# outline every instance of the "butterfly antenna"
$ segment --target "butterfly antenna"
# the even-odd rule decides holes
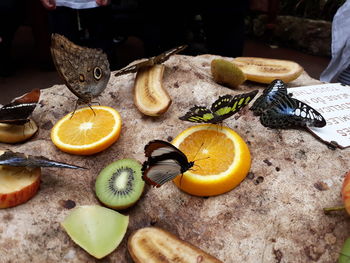
[[[201,149],[204,144],[204,142],[202,142],[201,146],[200,146],[195,155],[194,158],[195,159],[197,155]],[[194,161],[194,162],[195,162],[196,161]]]
[[[203,160],[211,158],[209,157],[211,156],[206,156],[208,157],[198,159],[197,158],[194,162]],[[193,164],[197,166],[199,165]]]

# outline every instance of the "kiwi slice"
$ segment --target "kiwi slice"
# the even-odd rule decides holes
[[[114,209],[124,209],[130,207],[138,201],[143,191],[145,183],[142,179],[142,174],[141,170],[142,166],[139,162],[133,159],[121,159],[110,164],[102,170],[96,179],[95,190],[97,197],[104,205]]]

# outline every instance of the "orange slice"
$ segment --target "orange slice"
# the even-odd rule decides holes
[[[104,150],[113,144],[119,137],[121,131],[122,121],[119,113],[115,109],[104,106],[92,106],[93,111],[88,107],[83,108],[76,111],[73,116],[70,113],[58,121],[51,130],[51,140],[61,150],[68,153],[80,155],[90,155]]]
[[[181,133],[171,142],[182,151],[187,156],[189,161],[195,161],[195,165],[181,176],[177,176],[173,182],[182,190],[190,194],[200,196],[209,196],[218,195],[229,191],[236,187],[246,176],[250,169],[251,163],[251,156],[247,145],[241,137],[236,132],[229,128],[217,125],[207,124],[192,126]]]

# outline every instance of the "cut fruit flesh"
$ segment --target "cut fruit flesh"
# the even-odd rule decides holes
[[[300,76],[304,69],[297,63],[292,61],[286,60],[273,59],[253,57],[236,57],[232,62],[240,68],[246,76],[248,80],[257,82],[261,83],[265,83],[269,84],[276,79],[280,79],[287,83],[294,80]]]
[[[131,159],[123,159],[117,161],[110,164],[102,170],[96,179],[95,188],[96,194],[99,200],[105,205],[111,208],[116,209],[123,209],[127,208],[131,206],[137,202],[141,196],[144,188],[145,183],[142,179],[141,165],[138,161]]]
[[[113,210],[97,205],[93,205],[89,206],[82,206],[74,208],[61,224],[67,233],[72,239],[77,244],[93,256],[99,259],[104,257],[114,251],[118,247],[124,236],[128,227],[129,217],[121,214]]]
[[[247,145],[244,141],[236,132],[229,128],[217,125],[207,124],[192,126],[181,133],[173,140],[173,144],[185,153],[189,161],[195,161],[193,168],[187,171],[182,175],[178,176],[174,179],[174,183],[182,190],[190,194],[200,196],[211,196],[221,194],[231,190],[237,186],[246,176],[249,171],[251,163],[251,159],[249,149]]]
[[[95,106],[91,107],[86,107],[75,111],[74,115],[68,114],[57,122],[52,129],[51,134],[51,138],[54,144],[60,149],[65,152],[81,155],[90,155],[104,150],[113,144],[119,137],[121,131],[122,121],[119,112],[110,107],[102,106]]]
[[[241,69],[231,62],[223,59],[214,59],[211,63],[211,72],[213,76],[215,82],[219,83],[220,84],[226,85],[231,88],[235,88],[241,84],[246,80],[246,77]]]
[[[37,192],[39,188],[40,184],[41,168],[30,169],[23,167],[15,167],[0,165],[0,208],[6,208],[16,206],[26,202],[34,196]]]
[[[154,227],[146,227],[136,231],[129,237],[128,244],[128,250],[135,263],[161,263],[165,262],[182,263],[222,263],[222,262],[209,254],[191,244],[180,239],[174,235],[162,229]]]
[[[163,76],[165,65],[162,64],[140,69],[137,73],[135,81],[134,94],[134,102],[139,111],[146,115],[151,116],[159,116],[167,111],[172,101],[169,95],[163,86]]]
[[[24,141],[30,138],[37,132],[38,128],[36,124],[33,120],[29,119],[31,120],[27,123],[23,125],[16,125],[10,124],[0,123],[0,142],[9,143],[16,143]]]

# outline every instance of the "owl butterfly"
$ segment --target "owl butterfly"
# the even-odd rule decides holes
[[[28,155],[28,156],[22,153],[14,152],[7,150],[7,151],[0,153],[0,165],[4,165],[18,167],[26,167],[30,168],[45,167],[68,168],[73,169],[85,169],[85,168],[68,164],[54,161],[41,156],[34,156]]]
[[[0,108],[0,123],[10,124],[17,125],[23,125],[29,121],[29,117],[34,110],[39,100],[40,96],[40,91],[41,90],[37,89],[32,90],[32,91],[12,100],[9,104],[7,104]]]
[[[262,95],[255,101],[250,109],[254,112],[255,115],[260,115],[260,121],[265,127],[276,128],[306,127],[323,127],[326,125],[326,121],[321,114],[310,106],[298,100],[291,97],[287,92],[286,87],[283,80],[275,80],[264,90]]]
[[[115,72],[115,76],[117,76],[134,72],[136,72],[140,69],[145,67],[152,66],[163,63],[173,55],[180,52],[185,49],[188,45],[182,45],[177,47],[162,53],[162,54],[143,60],[142,61],[127,67],[121,69]]]
[[[248,93],[235,95],[235,96],[228,95],[220,96],[212,105],[210,109],[203,106],[195,106],[189,109],[189,111],[183,116],[178,119],[191,122],[202,123],[211,123],[213,124],[222,122],[224,119],[228,118],[241,110],[255,97],[259,90],[255,90]]]
[[[148,159],[144,162],[142,168],[143,180],[147,183],[154,186],[159,187],[165,183],[173,179],[177,176],[184,173],[194,165],[194,162],[189,162],[185,154],[177,148],[171,144],[165,141],[159,140],[153,140],[148,143],[145,147],[145,155]]]
[[[99,96],[105,89],[109,80],[110,76],[109,62],[108,61],[107,56],[102,50],[83,47],[76,45],[63,36],[58,34],[53,34],[51,37],[51,52],[56,69],[70,91],[78,97],[77,104],[90,104],[93,98]]]

